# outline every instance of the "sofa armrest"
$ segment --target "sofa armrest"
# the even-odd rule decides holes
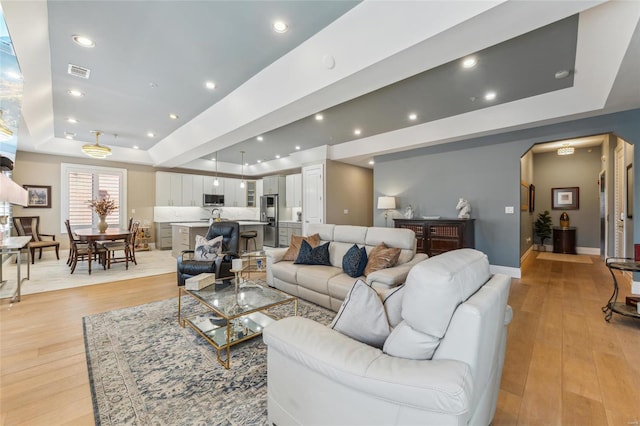
[[[276,263],[282,260],[288,248],[284,247],[285,248],[277,248],[269,249],[265,250],[265,254],[267,259],[267,265]]]
[[[305,368],[316,372],[343,386],[351,388],[375,398],[379,398],[405,406],[417,407],[429,411],[457,414],[464,413],[470,409],[472,390],[472,380],[469,366],[463,362],[451,360],[414,360],[392,357],[375,348],[356,341],[330,328],[303,317],[288,317],[268,325],[263,332],[264,341],[268,346],[268,352],[276,351],[292,362],[297,362]]]
[[[428,258],[427,254],[421,253],[417,253],[412,260],[403,264],[370,273],[366,278],[367,283],[376,289],[384,289],[399,286],[405,282],[411,268],[416,264]]]

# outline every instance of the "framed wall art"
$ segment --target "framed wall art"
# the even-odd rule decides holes
[[[562,188],[551,188],[552,195],[552,209],[557,210],[575,210],[579,209],[579,187],[566,187]]]
[[[26,208],[51,208],[51,186],[37,185],[22,185],[28,191],[28,196]]]
[[[521,207],[520,210],[523,211],[529,211],[530,206],[529,201],[530,201],[529,190],[529,186],[525,181],[521,181],[520,192],[520,203]]]

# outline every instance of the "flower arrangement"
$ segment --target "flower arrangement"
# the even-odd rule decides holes
[[[97,214],[101,216],[105,216],[110,214],[117,209],[116,202],[108,197],[104,198],[96,199],[89,201],[89,205],[94,209]]]

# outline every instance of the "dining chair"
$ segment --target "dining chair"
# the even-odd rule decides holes
[[[79,240],[72,231],[69,220],[65,220],[65,224],[69,238],[70,245],[68,265],[71,267],[71,274],[73,274],[79,260],[81,261],[88,260],[88,253],[89,243]],[[104,269],[106,269],[106,258],[107,252],[104,248],[97,246],[92,251],[92,255],[99,260],[100,264],[102,264]]]
[[[42,256],[42,248],[55,247],[56,257],[59,260],[59,250],[60,242],[55,240],[55,235],[41,233],[39,228],[40,220],[40,216],[26,216],[24,217],[13,217],[13,224],[18,236],[31,236],[31,241],[27,244],[30,251],[32,264],[35,264],[35,249],[39,250],[39,260]],[[52,238],[48,239],[42,237]]]
[[[129,261],[137,265],[137,261],[135,257],[135,242],[140,223],[138,220],[134,222],[131,217],[129,221],[130,225],[129,230],[130,234],[126,239],[118,241],[106,241],[101,243],[101,246],[107,250],[107,267],[110,268],[112,263],[118,263],[125,262],[125,268],[128,269]],[[121,250],[123,251],[123,256],[116,256],[116,252]]]

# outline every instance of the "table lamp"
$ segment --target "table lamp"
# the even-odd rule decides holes
[[[395,209],[396,207],[395,201],[395,197],[387,196],[382,196],[378,197],[377,205],[377,209],[385,209],[384,218],[385,216],[385,227],[387,227],[387,222],[389,210]]]

